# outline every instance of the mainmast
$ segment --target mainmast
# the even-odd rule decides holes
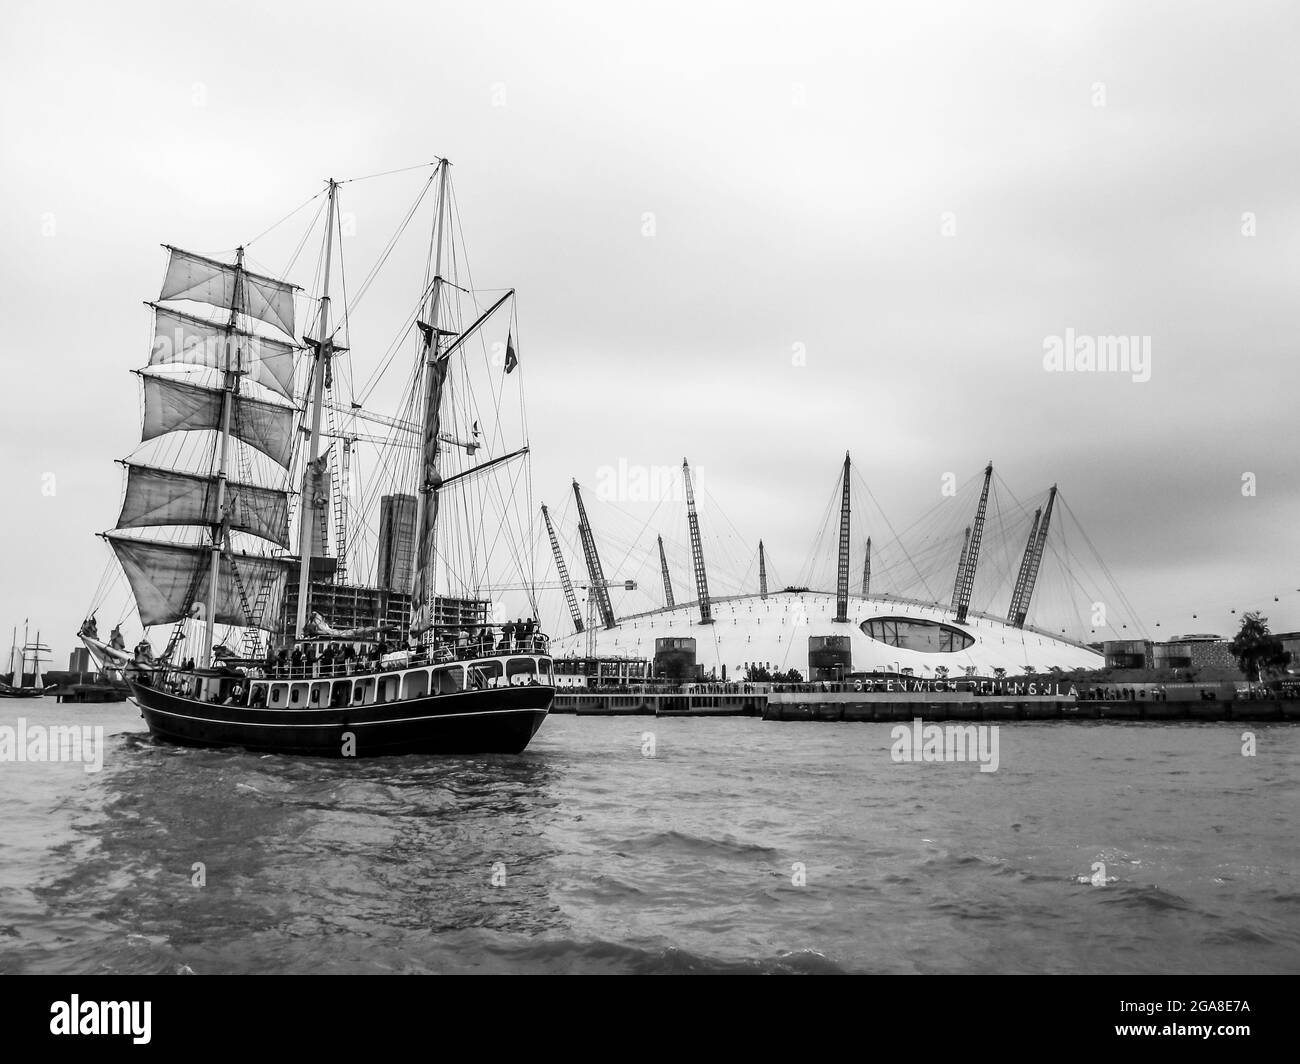
[[[331,178],[329,184],[324,269],[318,329],[312,365],[312,415],[308,457],[303,466],[302,492],[300,498],[299,556],[300,562],[296,625],[296,638],[304,638],[308,610],[312,545],[312,531],[315,524],[317,503],[314,483],[319,455],[324,382],[332,345],[329,334],[329,287],[332,256],[333,225],[336,203],[337,183]]]
[[[436,562],[435,539],[440,478],[438,473],[440,410],[446,365],[441,348],[442,333],[439,327],[442,280],[443,240],[446,208],[448,160],[440,161],[438,206],[435,227],[435,258],[429,316],[425,330],[424,399],[422,425],[422,471],[418,496],[417,539],[417,560],[413,580],[411,627],[413,631],[421,633],[432,626],[434,573]]]

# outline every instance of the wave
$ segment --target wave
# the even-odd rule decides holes
[[[778,953],[770,957],[723,959],[675,947],[646,948],[602,940],[584,942],[570,939],[550,941],[526,947],[494,950],[499,955],[507,955],[513,969],[553,972],[602,972],[643,975],[726,974],[779,975],[786,974],[848,974],[846,970],[818,951],[809,949]]]
[[[721,837],[696,835],[691,833],[674,830],[668,830],[634,837],[615,843],[616,849],[636,852],[655,851],[667,849],[693,854],[724,854],[730,856],[744,856],[767,857],[781,852],[774,848],[737,839],[729,835]]]

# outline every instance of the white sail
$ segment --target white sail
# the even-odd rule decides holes
[[[294,293],[297,286],[271,278],[239,270],[234,266],[168,246],[170,257],[160,296],[162,300],[183,299],[205,303],[229,311],[234,301],[236,276],[242,272],[243,304],[237,309],[283,330],[288,336],[294,336]]]
[[[171,380],[141,372],[145,387],[144,419],[141,439],[146,441],[173,431],[222,430],[221,418],[223,390]],[[251,399],[239,394],[231,418],[231,434],[267,455],[286,469],[290,467],[294,440],[293,424],[295,408]]]
[[[293,397],[296,346],[235,329],[231,338],[224,327],[189,314],[150,304],[156,311],[155,335],[149,365],[182,364],[225,370],[227,354],[226,347],[229,340],[238,346],[239,364],[251,380],[289,399]],[[235,354],[230,352],[231,369],[235,368]]]
[[[171,623],[194,613],[194,607],[207,601],[209,587],[211,550],[207,548],[129,538],[110,533],[106,535],[131,585],[143,626]],[[215,609],[215,623],[274,630],[279,624],[289,563],[288,559],[222,554]],[[256,610],[259,598],[263,598],[260,616],[249,618],[244,609],[239,592],[241,586],[250,610]]]
[[[127,488],[117,528],[175,525],[217,525],[222,517],[217,512],[217,486],[215,476],[184,473],[129,463]],[[287,548],[289,543],[288,492],[227,480],[226,501],[231,529],[249,533]]]

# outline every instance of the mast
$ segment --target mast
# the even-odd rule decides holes
[[[1038,530],[1042,512],[1041,506],[1035,512],[1017,576],[1007,616],[1008,623],[1014,623],[1015,618],[1020,601],[1023,596],[1026,579],[1036,543]]]
[[[662,536],[657,536],[666,607],[671,610],[675,605]]]
[[[964,552],[964,563],[959,575],[954,597],[954,605],[956,609],[956,621],[963,624],[966,620],[978,561],[993,467],[991,460],[986,466],[981,494],[974,523],[970,532],[967,548]]]
[[[959,561],[951,603],[951,608],[955,610],[959,600],[964,572],[970,543],[971,527],[965,527],[963,546],[959,557]]]
[[[862,594],[864,598],[869,596],[871,568],[871,554],[872,542],[871,537],[868,537],[866,543],[862,588]]]
[[[446,202],[448,161],[444,158],[440,163],[438,206],[435,227],[435,258],[423,373],[424,395],[422,424],[423,468],[417,500],[417,563],[414,567],[411,628],[422,633],[432,626],[434,573],[437,558],[433,543],[436,533],[440,410],[444,369],[441,363],[441,333],[439,327],[440,298],[443,281],[441,275]]]
[[[1053,485],[1049,492],[1048,503],[1040,526],[1026,577],[1024,590],[1017,604],[1014,625],[1018,628],[1023,628],[1028,608],[1034,589],[1045,545],[1058,486]]]
[[[204,640],[201,661],[212,667],[216,611],[219,593],[220,562],[228,528],[225,511],[232,409],[239,378],[239,350],[236,345],[235,359],[232,366],[231,351],[240,297],[240,280],[243,271],[244,249],[241,245],[237,250],[231,308],[226,330],[221,405],[221,421],[217,468],[215,472],[216,484],[215,524],[211,526],[212,543],[210,550],[208,589],[204,615]]]
[[[835,623],[847,623],[850,551],[850,456],[846,450],[842,476],[842,490],[837,577],[837,598]]]
[[[332,243],[336,203],[337,183],[331,178],[329,184],[324,267],[317,340],[312,365],[312,415],[308,457],[303,466],[302,492],[300,498],[299,556],[300,564],[295,632],[298,639],[304,638],[308,609],[312,534],[316,494],[312,490],[319,453],[324,381],[331,345],[328,331],[330,298],[329,289],[332,255]]]
[[[581,495],[578,483],[575,479],[572,484],[579,517],[579,529],[591,586],[589,593],[589,600],[593,593],[601,615],[603,627],[610,630],[616,626],[616,621],[608,593],[608,585],[604,577],[602,568]]]
[[[759,540],[759,571],[760,599],[766,599],[768,594],[765,554],[763,541]]]
[[[685,457],[683,463],[683,473],[687,502],[688,522],[701,624],[712,624],[711,603],[708,590],[706,571],[689,467]]]
[[[585,629],[574,590],[549,513],[547,506],[543,503],[541,508],[567,604],[575,629],[575,633],[582,633]]]

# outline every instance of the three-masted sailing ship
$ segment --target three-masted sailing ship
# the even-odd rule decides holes
[[[20,649],[17,639],[15,625],[9,654],[11,670],[9,682],[0,680],[0,698],[32,698],[41,697],[46,689],[41,676],[41,664],[51,649],[41,641],[39,629],[35,643],[30,641],[28,630],[25,623],[23,644]],[[27,682],[27,667],[29,660],[32,666],[32,683]]]
[[[484,486],[527,461],[526,421],[519,439],[490,426],[506,378],[519,364],[510,327],[502,351],[484,338],[507,306],[513,323],[513,289],[487,305],[460,284],[446,160],[431,171],[421,193],[437,198],[422,287],[391,353],[408,343],[414,351],[400,419],[365,411],[360,402],[335,403],[349,303],[335,323],[329,297],[341,182],[328,182],[318,300],[303,336],[296,331],[295,304],[307,298],[289,281],[246,268],[244,246],[228,262],[165,245],[168,259],[159,298],[152,303],[153,342],[143,381],[142,446],[160,440],[167,460],[126,458],[126,490],[116,528],[103,534],[127,579],[142,628],[167,626],[169,642],[157,656],[147,638],[128,651],[120,636],[102,641],[93,610],[78,635],[103,668],[123,674],[153,736],[172,743],[339,757],[421,753],[517,753],[525,748],[549,711],[555,693],[552,664],[531,591],[529,618],[503,624],[482,560],[503,542],[521,572],[527,547],[523,520],[491,510],[523,492],[516,472],[504,488]],[[387,476],[394,490],[381,498],[374,584],[348,583],[349,449],[359,438],[357,418],[389,427]],[[451,402],[476,348],[494,375],[492,403]],[[445,541],[451,525],[471,545],[460,550]],[[336,518],[334,551],[329,551],[330,515]]]

